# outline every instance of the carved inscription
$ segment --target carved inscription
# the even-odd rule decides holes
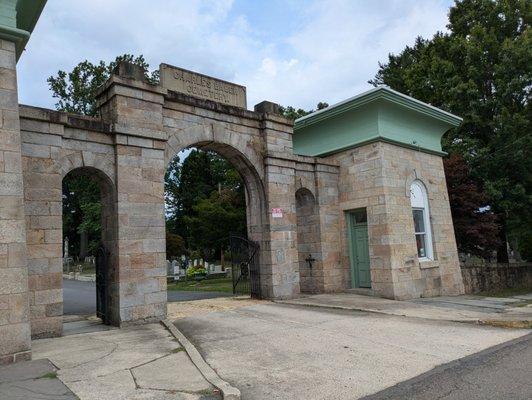
[[[246,89],[245,87],[176,67],[161,63],[160,68],[161,85],[167,89],[193,96],[237,107],[246,108]]]

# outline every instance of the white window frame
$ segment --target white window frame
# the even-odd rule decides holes
[[[427,190],[424,184],[419,179],[412,182],[410,189],[411,209],[412,219],[413,217],[413,210],[422,210],[423,212],[424,232],[415,232],[415,225],[414,228],[414,239],[416,243],[416,253],[420,262],[434,260],[433,246],[432,241],[432,233],[429,209],[429,206]],[[425,234],[425,257],[419,257],[418,253],[416,236],[421,234]],[[421,198],[418,198],[420,194]]]

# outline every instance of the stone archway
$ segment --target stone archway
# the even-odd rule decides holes
[[[119,271],[117,267],[118,259],[117,236],[117,206],[116,189],[111,177],[101,170],[97,168],[88,166],[79,166],[69,171],[63,176],[63,181],[68,177],[72,179],[83,177],[87,178],[96,183],[99,189],[101,209],[101,247],[105,252],[105,264],[100,274],[96,273],[96,284],[97,290],[101,286],[100,296],[104,297],[103,299],[104,309],[97,310],[105,315],[105,321],[111,325],[119,326],[119,297],[118,293],[119,277]]]
[[[298,256],[301,292],[314,293],[319,292],[320,282],[317,281],[322,277],[322,255],[320,243],[321,239],[320,224],[318,210],[318,206],[315,197],[309,189],[305,188],[300,188],[295,192],[296,204],[297,228]],[[320,285],[323,286],[323,281]]]
[[[259,261],[261,266],[261,276],[266,273],[264,266],[266,261],[268,245],[264,240],[264,232],[267,222],[266,197],[263,183],[259,171],[248,157],[225,140],[223,142],[217,141],[197,141],[197,137],[193,136],[190,137],[184,136],[188,140],[182,140],[178,143],[174,141],[176,147],[172,147],[168,146],[165,152],[165,157],[166,165],[181,151],[192,147],[207,151],[211,151],[215,152],[227,160],[236,170],[242,179],[245,187],[246,213],[246,222],[248,239],[258,243],[260,247]],[[261,292],[266,293],[267,288],[261,288]],[[218,138],[227,138],[227,136],[222,136]],[[262,282],[267,280],[261,279]]]

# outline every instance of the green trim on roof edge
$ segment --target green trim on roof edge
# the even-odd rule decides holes
[[[377,136],[367,140],[359,142],[355,144],[349,145],[343,147],[337,148],[322,154],[315,155],[321,157],[325,157],[335,153],[371,144],[373,143],[382,142],[395,145],[401,147],[426,153],[441,156],[445,156],[449,153],[442,151],[438,151],[426,149],[421,147],[391,139]]]
[[[370,102],[380,99],[384,99],[399,105],[447,123],[453,127],[460,125],[462,118],[416,99],[396,91],[386,86],[380,86],[318,111],[295,120],[294,129],[298,129],[308,125],[322,121],[353,109],[361,107]]]
[[[378,87],[324,109],[295,120],[293,139],[294,153],[307,156],[320,156],[329,154],[376,141],[382,141],[432,154],[445,155],[441,147],[441,137],[449,130],[459,125],[463,119],[452,114],[395,91],[387,87]]]
[[[19,59],[44,8],[47,0],[15,0],[1,4],[0,11],[0,39],[11,41],[15,43],[17,60]]]

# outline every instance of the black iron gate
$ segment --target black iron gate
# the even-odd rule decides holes
[[[248,294],[253,298],[261,299],[260,278],[259,249],[258,243],[249,240],[243,237],[236,235],[230,235],[231,266],[233,286],[233,293],[236,295],[244,295]]]
[[[104,246],[101,244],[97,251],[95,262],[96,288],[96,303],[97,317],[101,318],[102,322],[105,324],[109,324],[108,301],[108,253]]]

